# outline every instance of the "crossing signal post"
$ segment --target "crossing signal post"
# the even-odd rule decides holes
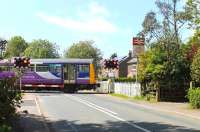
[[[118,60],[114,59],[110,60],[112,59],[105,59],[104,62],[104,69],[107,69],[109,73],[108,74],[109,79],[108,82],[108,93],[111,93],[111,89],[115,90],[113,89],[114,87],[114,79],[115,75],[113,70],[115,69],[119,69],[119,65]]]
[[[17,57],[19,58],[14,58],[14,66],[15,68],[19,68],[20,72],[20,74],[23,74],[22,73],[22,69],[27,68],[31,67],[30,66],[30,58],[24,57]],[[20,91],[22,88],[21,75],[20,75],[20,76]]]

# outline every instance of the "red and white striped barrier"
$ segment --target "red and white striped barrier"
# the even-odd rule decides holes
[[[30,84],[26,84],[22,86],[25,87],[46,87],[59,88],[64,88],[64,85],[34,85]]]

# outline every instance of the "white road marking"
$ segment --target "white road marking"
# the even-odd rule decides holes
[[[106,108],[104,108],[100,106],[86,100],[84,100],[80,98],[78,98],[74,96],[71,96],[72,97],[78,100],[80,100],[80,101],[86,102],[87,104],[89,104],[95,107],[96,107],[103,110],[115,115],[119,115],[116,112],[114,112]],[[70,95],[69,95],[70,96]]]
[[[36,97],[34,98],[36,105],[36,107],[40,116],[42,115],[39,104],[38,103]]]
[[[124,119],[117,116],[111,113],[116,113],[114,112],[110,113],[112,112],[108,112],[112,110],[107,111],[108,109],[102,107],[92,103],[86,100],[81,99],[77,97],[70,95],[64,95],[67,97],[71,97],[71,99],[72,99],[88,106],[91,108],[95,109],[108,115],[109,116],[114,118],[118,120],[126,123],[134,127],[143,131],[144,132],[151,132],[151,131],[141,127],[135,124],[129,122]]]

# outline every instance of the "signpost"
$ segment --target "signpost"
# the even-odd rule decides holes
[[[114,70],[119,68],[119,65],[118,60],[112,59],[106,59],[108,60],[104,60],[104,69],[107,69],[108,71],[108,78],[109,76],[108,83],[108,93],[111,93],[111,88],[113,91],[114,85],[114,81],[115,75]]]

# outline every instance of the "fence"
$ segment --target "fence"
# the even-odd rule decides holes
[[[114,86],[114,93],[119,94],[125,95],[128,96],[140,96],[141,94],[141,87],[139,83],[115,83]]]
[[[138,83],[125,83],[115,82],[113,86],[110,86],[107,81],[104,81],[100,82],[100,88],[97,89],[97,92],[105,93],[109,93],[109,91],[113,93],[120,94],[128,96],[140,96],[141,94],[141,85]]]

